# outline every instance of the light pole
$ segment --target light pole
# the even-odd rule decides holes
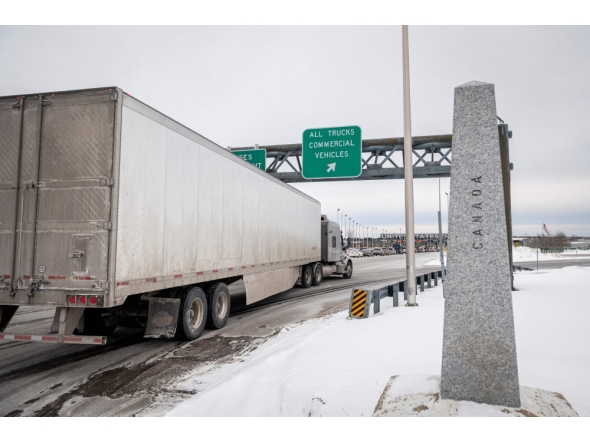
[[[403,88],[404,120],[404,156],[405,204],[406,240],[406,266],[407,306],[416,306],[416,281],[415,258],[414,219],[413,165],[413,153],[412,148],[411,125],[410,86],[409,59],[408,30],[408,26],[403,24],[402,29]]]
[[[351,223],[352,219],[350,218],[349,217],[348,224],[348,228],[349,232],[351,228]],[[350,235],[348,238],[350,242]],[[347,234],[348,236],[348,233]]]
[[[337,221],[340,226],[340,222],[339,215],[340,209],[337,209]]]
[[[445,191],[445,193],[447,197],[447,235],[449,232],[449,222],[450,204],[450,198],[449,193],[446,193]],[[447,246],[448,248],[448,245]]]
[[[441,209],[441,198],[440,177],[439,180],[439,209],[438,213],[439,235],[439,245],[441,265],[441,275],[443,284],[444,284],[445,278],[445,271],[444,260],[442,240],[442,232]],[[443,288],[443,294],[444,292],[444,286]]]

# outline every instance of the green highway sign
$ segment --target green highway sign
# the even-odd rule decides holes
[[[235,151],[232,153],[239,157],[266,172],[266,149],[254,149],[252,150],[243,150]]]
[[[302,156],[302,176],[306,179],[338,178],[357,177],[362,173],[362,146],[361,129],[357,126],[342,127],[309,129],[303,132]]]

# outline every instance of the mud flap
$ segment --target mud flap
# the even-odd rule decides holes
[[[162,298],[149,298],[149,305],[148,320],[144,338],[173,338],[175,335],[180,305],[180,299]]]

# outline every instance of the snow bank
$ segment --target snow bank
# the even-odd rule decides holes
[[[209,379],[208,385],[199,380],[201,392],[169,411],[168,416],[371,416],[391,376],[416,374],[429,375],[440,374],[442,348],[443,306],[442,290],[440,286],[418,294],[418,308],[401,307],[393,308],[390,298],[382,300],[382,313],[365,320],[348,320],[346,312],[283,330],[279,335],[267,342],[240,363],[228,364],[221,371],[222,377]],[[563,269],[539,272],[521,272],[515,274],[515,284],[519,290],[513,294],[520,385],[562,393],[580,416],[590,416],[590,385],[587,381],[590,369],[590,324],[587,319],[590,312],[590,268],[570,267]]]
[[[520,247],[516,248],[513,248],[513,263],[524,262],[535,262],[537,259],[537,250],[527,247]],[[554,254],[541,253],[539,250],[538,259],[539,261],[560,260],[573,258],[577,257],[574,255],[570,255],[573,257],[565,257],[561,254],[552,253]],[[435,266],[440,265],[440,259],[439,258],[429,261],[423,265]],[[447,255],[448,254],[444,253],[445,266],[447,262]]]

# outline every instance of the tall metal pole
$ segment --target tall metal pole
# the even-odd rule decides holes
[[[513,242],[512,228],[511,207],[510,173],[509,148],[509,139],[511,135],[507,124],[498,124],[500,150],[503,186],[504,191],[505,211],[507,234],[508,251],[512,290],[514,291],[513,260],[512,254]]]
[[[441,276],[444,284],[445,278],[445,268],[444,264],[443,245],[442,231],[441,208],[441,194],[440,177],[439,180],[439,209],[438,213],[439,235],[439,246],[441,265]]]
[[[340,209],[337,209],[337,222],[340,226],[340,222],[339,215]]]
[[[407,306],[417,306],[416,299],[416,281],[415,258],[414,219],[413,167],[412,139],[411,132],[410,80],[409,65],[408,25],[402,25],[403,67],[403,92],[404,114],[404,165],[405,187],[405,213],[406,235],[406,254]]]

